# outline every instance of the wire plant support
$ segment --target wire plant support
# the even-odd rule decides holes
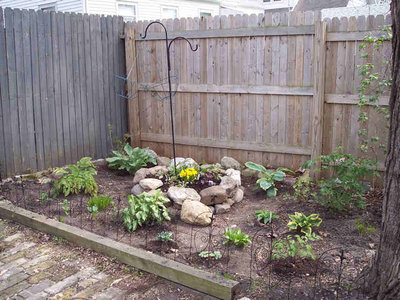
[[[152,21],[154,22],[149,23],[145,29],[144,35],[140,34],[141,39],[146,39],[147,35],[148,28],[154,24],[158,24],[164,28],[165,34],[165,41],[167,58],[168,86],[169,90],[170,110],[171,127],[172,139],[173,152],[174,164],[174,173],[176,176],[176,157],[175,138],[174,121],[173,114],[172,93],[171,74],[170,52],[170,48],[173,43],[178,40],[185,40],[189,44],[190,48],[193,52],[197,51],[199,47],[197,45],[193,48],[192,44],[187,38],[180,36],[174,38],[170,40],[168,38],[168,32],[165,26],[161,22],[157,21]]]

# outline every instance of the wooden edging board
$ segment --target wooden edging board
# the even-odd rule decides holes
[[[121,262],[180,284],[221,299],[232,299],[234,292],[239,285],[237,281],[232,280],[201,270],[183,264],[160,256],[147,251],[124,244],[116,241],[54,220],[33,212],[17,207],[7,200],[4,200],[0,202],[0,217],[14,221],[26,226],[60,237],[83,247],[90,248],[98,252],[114,258]]]

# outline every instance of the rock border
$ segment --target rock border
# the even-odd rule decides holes
[[[89,248],[101,253],[115,258],[121,262],[150,273],[218,298],[228,300],[232,299],[234,293],[239,286],[239,282],[222,277],[160,256],[153,253],[118,242],[109,238],[103,237],[70,225],[62,223],[33,212],[23,209],[12,204],[10,201],[2,200],[0,203],[0,217],[14,221],[26,226],[63,238],[78,245]]]

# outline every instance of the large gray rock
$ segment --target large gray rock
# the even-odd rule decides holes
[[[233,194],[232,200],[236,203],[237,203],[242,201],[244,196],[244,192],[241,188],[237,188],[235,192]]]
[[[215,205],[215,213],[216,215],[225,213],[230,211],[231,207],[232,206],[227,203],[222,203],[224,204],[219,204]]]
[[[241,171],[241,175],[244,177],[257,177],[259,172],[255,170],[249,169],[251,168],[245,168],[245,169]]]
[[[163,185],[163,183],[161,180],[152,178],[145,178],[147,179],[142,179],[139,183],[139,184],[144,191],[148,191],[157,189]]]
[[[240,171],[239,171],[232,169],[228,169],[226,172],[227,175],[222,177],[221,181],[219,186],[226,190],[228,197],[232,197],[234,192],[238,186],[239,187],[241,183]]]
[[[241,175],[240,171],[233,169],[229,169],[227,170],[226,171],[226,175],[230,177],[236,182],[237,186],[240,186],[241,184]]]
[[[181,187],[171,186],[168,190],[167,194],[170,199],[176,204],[179,206],[181,206],[185,200],[195,201],[199,202],[201,199],[200,195],[197,192],[197,191],[191,188],[187,188]]]
[[[164,166],[168,167],[170,160],[170,158],[166,157],[157,157],[157,165],[160,166]]]
[[[136,186],[135,184],[131,190],[131,194],[134,194],[132,195],[137,196],[144,192],[143,188],[138,184],[136,184]]]
[[[201,198],[201,202],[206,205],[211,205],[220,204],[227,201],[227,193],[225,189],[220,186],[213,186],[202,190],[200,193]]]
[[[177,157],[176,160],[176,167],[179,168],[185,166],[189,168],[197,167],[198,165],[196,161],[191,158],[187,158]],[[174,161],[172,158],[169,163],[168,168],[169,171],[173,170],[174,166]]]
[[[152,157],[155,158],[157,158],[157,153],[154,151],[148,148],[146,148],[145,151],[147,153]]]
[[[138,183],[143,179],[145,179],[148,175],[149,169],[145,168],[142,168],[137,171],[136,171],[133,181],[134,184]]]
[[[164,174],[168,173],[168,170],[166,166],[156,166],[148,169],[147,177],[156,177],[166,175]]]
[[[180,216],[182,221],[186,223],[191,224],[201,225],[203,226],[211,224],[212,212],[210,208],[202,203],[198,201],[185,200],[183,203]]]
[[[225,156],[221,160],[221,166],[225,169],[233,169],[240,170],[241,166],[239,162],[236,160],[234,158]]]

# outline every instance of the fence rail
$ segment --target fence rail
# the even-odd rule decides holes
[[[6,8],[0,9],[0,93],[1,97],[0,114],[0,175],[4,176],[24,172],[28,169],[39,170],[74,162],[83,156],[104,157],[111,150],[110,124],[115,137],[121,138],[126,131],[126,102],[116,95],[124,93],[125,84],[116,80],[114,75],[125,76],[124,43],[119,37],[125,27],[121,17],[104,17],[65,13],[48,13]]]

